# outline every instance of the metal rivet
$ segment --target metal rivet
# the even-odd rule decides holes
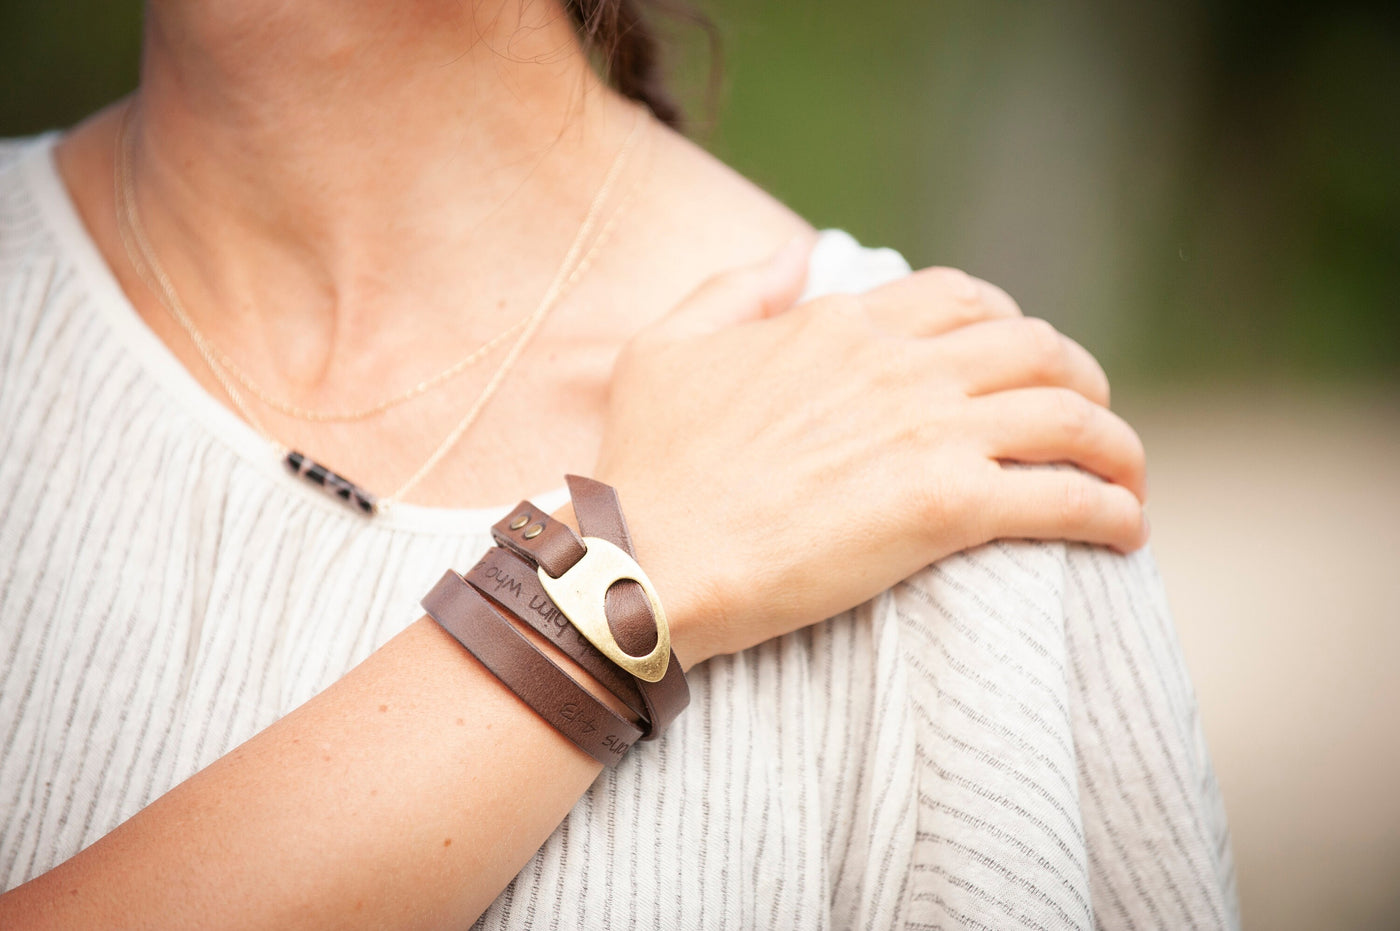
[[[522,535],[524,539],[532,539],[543,532],[544,526],[542,523],[537,523],[526,530]]]
[[[518,530],[528,522],[529,518],[528,513],[522,513],[516,517],[510,522],[509,527],[512,530]]]

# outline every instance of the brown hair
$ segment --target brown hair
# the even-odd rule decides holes
[[[704,31],[709,44],[712,99],[718,51],[717,32],[708,18],[681,0],[566,0],[565,5],[587,50],[596,56],[606,79],[620,93],[647,106],[658,119],[673,127],[679,127],[683,120],[682,110],[667,84],[662,45],[648,18],[653,14],[660,14],[698,26]]]

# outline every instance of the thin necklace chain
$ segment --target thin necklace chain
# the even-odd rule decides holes
[[[586,252],[579,256],[598,222],[602,208],[617,184],[646,123],[645,114],[638,110],[633,128],[616,155],[550,285],[533,311],[465,359],[383,405],[383,410],[417,396],[458,373],[518,329],[519,334],[473,404],[417,471],[393,492],[374,502],[374,511],[381,514],[418,485],[436,467],[474,423],[557,300],[588,270],[632,199],[636,187],[631,187],[613,210]],[[129,260],[144,282],[191,341],[208,368],[242,416],[283,457],[291,451],[278,441],[254,414],[229,376],[220,354],[190,319],[173,284],[150,244],[137,212],[130,160],[129,124],[135,102],[126,105],[118,135],[115,175],[119,233]],[[360,412],[308,412],[323,420],[353,420],[373,416],[374,411],[361,417],[323,415],[355,414]]]
[[[359,408],[320,410],[303,407],[276,397],[262,387],[226,353],[201,334],[197,342],[202,354],[206,350],[219,366],[251,395],[266,406],[286,416],[311,422],[352,422],[374,417],[443,385],[479,361],[527,324],[528,314],[489,339],[462,359],[411,387],[374,404]],[[139,215],[134,192],[134,184],[128,167],[121,178],[119,203],[124,215],[122,219],[132,232],[143,262],[155,269],[157,279],[167,278],[150,244]],[[123,117],[118,145],[123,152],[127,152],[131,105]]]
[[[254,397],[266,406],[292,418],[318,423],[359,421],[371,418],[427,393],[451,380],[482,359],[526,324],[528,316],[522,318],[484,343],[463,359],[433,376],[400,393],[368,407],[353,409],[320,410],[301,407],[273,396],[254,381],[224,353],[211,345],[220,364]]]
[[[485,388],[472,407],[415,474],[389,496],[389,501],[397,501],[420,483],[447,454],[472,425],[534,333],[560,296],[585,274],[604,245],[611,236],[636,190],[635,186],[629,188],[600,230],[591,247],[580,259],[577,255],[596,221],[598,209],[607,197],[618,178],[645,120],[644,114],[638,113],[637,124],[618,156],[597,195],[586,220],[549,290]]]

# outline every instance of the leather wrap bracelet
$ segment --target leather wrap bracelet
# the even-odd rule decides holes
[[[656,739],[688,703],[689,691],[679,662],[669,648],[669,634],[659,600],[634,558],[632,541],[614,488],[586,477],[565,476],[583,537],[525,500],[491,528],[496,543],[465,576],[449,570],[423,601],[426,612],[525,703],[572,742],[607,766],[616,763],[636,739]],[[550,659],[514,626],[512,620],[542,634],[619,700],[638,720],[634,723],[617,714]]]
[[[616,715],[524,637],[511,624],[456,572],[449,569],[423,600],[425,611],[516,695],[567,738],[604,765],[613,766],[641,735],[640,727]]]
[[[583,559],[587,546],[569,527],[551,517],[526,500],[490,529],[497,543],[526,559],[552,578],[560,578]],[[658,624],[649,600],[636,580],[624,579],[605,588],[605,614],[613,636],[625,652],[635,655],[654,649]],[[596,535],[632,555],[632,543],[615,490],[610,485],[570,474],[566,479],[580,528],[587,535],[592,527]],[[659,681],[635,680],[647,710],[645,739],[655,739],[689,702],[689,690],[675,653],[668,653],[665,673]]]
[[[580,634],[548,596],[538,579],[535,568],[524,559],[501,547],[492,547],[464,577],[469,583],[500,608],[546,637],[619,699],[638,719],[647,720],[646,708],[635,679],[609,661]]]

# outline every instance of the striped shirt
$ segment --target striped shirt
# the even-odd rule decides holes
[[[617,768],[606,771],[477,924],[482,928],[1226,928],[1239,926],[1226,822],[1190,686],[1152,557],[1066,544],[1000,542],[947,558],[843,615],[693,670],[693,704],[662,741],[638,745]],[[134,312],[85,230],[54,168],[51,135],[0,145],[0,881],[8,889],[67,859],[184,779],[322,690],[419,615],[418,600],[445,566],[468,567],[490,543],[488,527],[507,507],[461,510],[405,506],[369,522],[286,475],[257,434],[199,386]],[[864,289],[908,272],[900,256],[828,231],[814,253],[808,293]],[[530,497],[547,510],[566,500],[562,486]]]

